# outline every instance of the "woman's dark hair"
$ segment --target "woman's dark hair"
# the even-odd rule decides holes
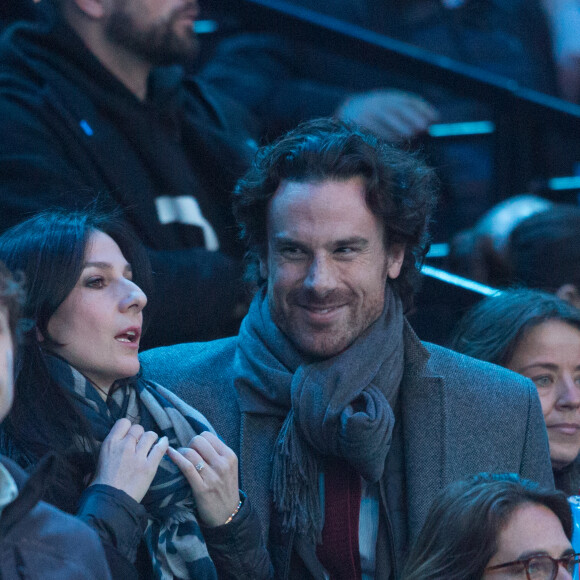
[[[525,332],[529,329],[548,320],[557,320],[568,324],[580,330],[580,310],[555,296],[538,290],[522,289],[509,289],[482,300],[462,317],[452,334],[449,345],[451,349],[478,359],[503,366],[507,365]]]
[[[544,506],[553,512],[559,520],[568,539],[572,538],[572,519],[570,507],[564,493],[539,487],[536,483],[522,479],[514,474],[481,474],[469,480],[453,483],[437,496],[431,507],[419,536],[411,548],[402,580],[450,580],[481,579],[487,565],[498,549],[497,541],[499,532],[507,523],[515,509],[525,504],[534,504]]]
[[[383,223],[385,244],[387,249],[393,244],[406,244],[405,257],[399,276],[390,282],[399,294],[406,309],[410,307],[419,273],[418,269],[429,247],[428,227],[436,202],[437,180],[432,170],[416,155],[396,148],[380,140],[370,132],[334,119],[318,119],[304,123],[271,145],[260,149],[251,168],[238,183],[234,192],[234,212],[241,230],[241,237],[247,248],[247,277],[251,282],[261,284],[266,281],[259,274],[259,260],[267,255],[267,237],[266,218],[268,205],[282,181],[317,182],[328,180],[345,180],[359,176],[365,180],[367,206]]]
[[[73,289],[82,273],[86,247],[92,233],[96,231],[104,232],[116,242],[133,269],[133,281],[147,293],[151,287],[151,272],[148,258],[143,248],[126,226],[114,217],[100,214],[91,210],[74,212],[61,210],[42,212],[0,235],[0,258],[11,271],[22,273],[26,286],[26,296],[22,315],[31,322],[17,358],[14,404],[10,413],[3,424],[2,450],[26,467],[34,464],[49,451],[55,452],[59,458],[60,465],[56,471],[59,478],[56,488],[62,485],[65,492],[46,499],[58,505],[58,500],[74,494],[71,479],[77,483],[79,493],[85,484],[84,479],[95,467],[96,450],[92,447],[85,453],[72,459],[70,453],[76,450],[77,440],[92,441],[89,428],[83,416],[77,411],[68,394],[51,376],[48,370],[44,348],[53,343],[47,329],[49,320]],[[71,506],[58,506],[71,512]],[[44,339],[41,343],[38,339],[39,331]]]

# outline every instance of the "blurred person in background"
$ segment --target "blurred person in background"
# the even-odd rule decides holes
[[[184,65],[196,59],[198,45],[192,26],[200,15],[196,0],[162,0],[144,3],[139,0],[42,0],[47,16],[6,28],[0,39],[0,196],[2,200],[0,232],[37,212],[55,207],[82,210],[98,198],[103,210],[119,209],[124,220],[146,247],[155,272],[156,292],[150,296],[153,330],[149,338],[157,344],[216,338],[235,333],[245,310],[245,296],[240,291],[241,255],[231,210],[230,195],[237,178],[246,170],[255,150],[255,123],[250,114],[226,95],[184,73]]]

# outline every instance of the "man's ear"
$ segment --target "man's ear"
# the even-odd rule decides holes
[[[105,7],[106,0],[69,0],[79,10],[87,16],[94,19],[98,19],[102,18],[105,14],[106,10],[106,5]]]
[[[403,262],[405,257],[406,244],[393,244],[389,247],[388,254],[388,258],[387,277],[391,279],[395,279],[399,276]]]
[[[40,342],[44,342],[44,337],[40,330],[39,330],[37,326],[35,329],[36,337],[37,341]]]
[[[555,293],[557,297],[563,299],[577,308],[580,308],[580,292],[577,286],[571,283],[567,283],[558,288]]]
[[[261,278],[266,279],[268,278],[268,269],[266,261],[266,259],[262,257],[260,258],[259,259],[259,271]]]

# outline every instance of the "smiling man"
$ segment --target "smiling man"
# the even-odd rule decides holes
[[[243,484],[257,505],[279,578],[399,579],[406,549],[420,528],[434,495],[447,483],[483,471],[515,472],[546,485],[553,485],[545,429],[534,384],[510,372],[419,341],[403,315],[411,307],[418,267],[428,248],[428,224],[435,201],[434,174],[414,156],[383,143],[370,134],[334,120],[318,120],[302,125],[259,153],[252,168],[236,187],[235,210],[248,251],[248,272],[259,288],[237,337],[211,343],[183,345],[151,351],[143,356],[146,372],[172,386],[178,394],[199,406],[219,425],[218,430],[239,453]]]
[[[148,340],[150,345],[189,340],[206,340],[236,332],[239,324],[239,285],[242,250],[236,237],[229,195],[236,181],[248,167],[255,150],[253,120],[244,109],[185,74],[183,65],[193,62],[198,50],[193,28],[200,11],[196,0],[41,0],[54,9],[53,17],[34,23],[21,23],[7,30],[0,40],[0,195],[3,203],[0,218],[0,232],[28,217],[30,213],[56,206],[83,209],[97,197],[105,209],[117,208],[148,249],[157,279],[158,292],[149,305],[154,318]]]
[[[282,182],[273,198],[267,215],[268,239],[268,253],[260,262],[261,275],[268,280],[268,299],[273,320],[280,329],[306,357],[323,358],[332,356],[344,350],[376,320],[384,307],[385,279],[398,277],[404,254],[404,247],[401,243],[386,251],[380,221],[368,208],[365,201],[365,183],[359,176],[343,180],[328,180],[318,183]]]

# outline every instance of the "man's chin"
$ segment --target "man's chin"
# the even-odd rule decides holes
[[[170,23],[163,27],[142,32],[134,31],[133,23],[129,16],[121,12],[111,16],[107,25],[106,34],[109,40],[128,51],[138,56],[153,66],[166,66],[178,64],[186,65],[195,60],[199,53],[199,42],[192,29],[185,29],[178,32],[172,28]]]
[[[194,42],[191,46],[185,44],[175,45],[169,48],[164,48],[154,52],[152,50],[148,56],[149,62],[154,66],[188,65],[192,63],[197,57],[199,52],[198,47],[198,43]]]
[[[299,337],[296,341],[293,337],[290,337],[295,346],[302,356],[311,362],[328,359],[339,354],[348,348],[349,344],[348,340],[337,340],[337,336],[332,334],[323,336],[312,336],[310,340],[301,340]]]

